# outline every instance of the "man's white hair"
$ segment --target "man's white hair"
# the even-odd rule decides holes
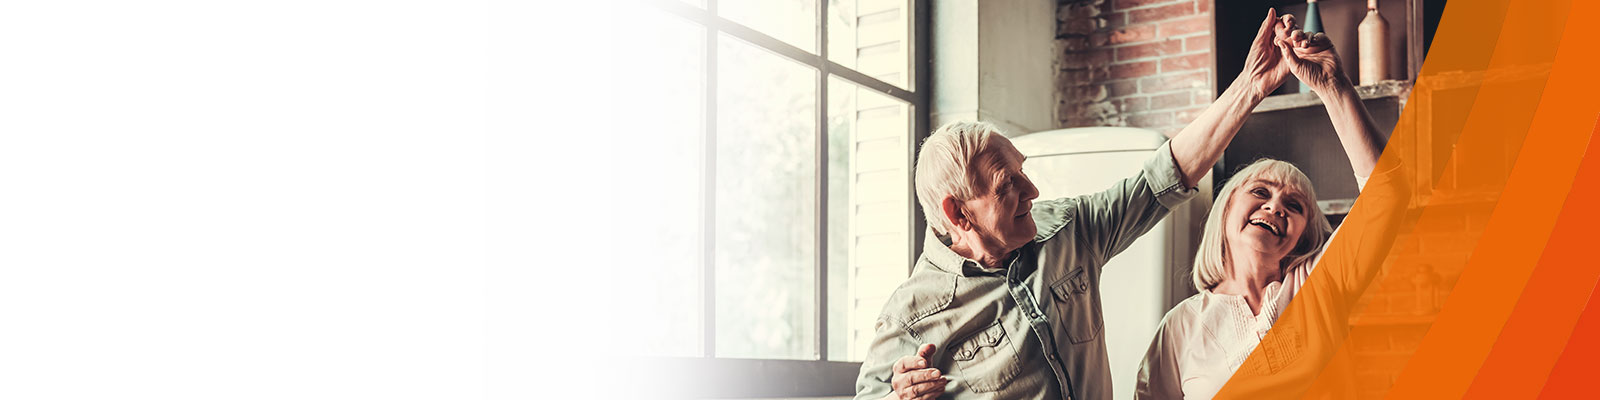
[[[944,124],[924,140],[916,160],[914,181],[916,194],[928,224],[937,234],[946,235],[953,229],[952,223],[943,215],[941,203],[945,197],[952,197],[959,201],[971,200],[981,194],[977,187],[976,159],[988,147],[990,136],[1002,134],[998,127],[986,122],[958,121]]]

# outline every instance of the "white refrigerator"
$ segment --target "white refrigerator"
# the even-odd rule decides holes
[[[1101,285],[1105,327],[1104,331],[1116,399],[1131,399],[1140,363],[1161,319],[1171,307],[1194,293],[1189,273],[1206,214],[1212,202],[1211,178],[1209,173],[1198,185],[1201,191],[1194,199],[1179,206],[1171,214],[1122,253],[1112,257],[1104,268]],[[1011,138],[1014,144],[1028,158],[1023,165],[1024,171],[1039,189],[1041,200],[1081,195],[1105,190],[1118,181],[1139,173],[1145,161],[1168,139],[1153,130],[1121,127],[1095,127],[1045,131]]]

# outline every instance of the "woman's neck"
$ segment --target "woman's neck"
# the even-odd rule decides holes
[[[1281,258],[1255,252],[1231,252],[1227,262],[1229,274],[1213,289],[1214,293],[1242,296],[1253,314],[1258,314],[1261,308],[1263,292],[1270,283],[1282,280]]]

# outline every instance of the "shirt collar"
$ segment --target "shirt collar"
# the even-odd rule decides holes
[[[966,277],[994,275],[1005,275],[1007,268],[986,269],[978,262],[960,255],[951,250],[949,239],[929,229],[925,235],[926,239],[923,248],[923,256],[934,268],[944,272]],[[1004,262],[1007,266],[1015,263],[1016,259],[1027,246],[1009,254]]]

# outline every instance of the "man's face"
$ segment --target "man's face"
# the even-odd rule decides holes
[[[1264,253],[1279,258],[1287,257],[1297,243],[1307,224],[1307,207],[1311,207],[1302,191],[1282,183],[1256,178],[1244,183],[1230,197],[1228,207],[1224,214],[1225,235],[1234,251],[1251,251]]]
[[[979,196],[963,203],[973,229],[985,248],[997,250],[997,254],[1004,254],[1023,246],[1035,236],[1036,228],[1030,212],[1032,200],[1038,197],[1039,192],[1022,171],[1022,163],[1025,158],[1006,138],[997,135],[992,137],[990,147],[976,157],[978,176],[975,183]]]

